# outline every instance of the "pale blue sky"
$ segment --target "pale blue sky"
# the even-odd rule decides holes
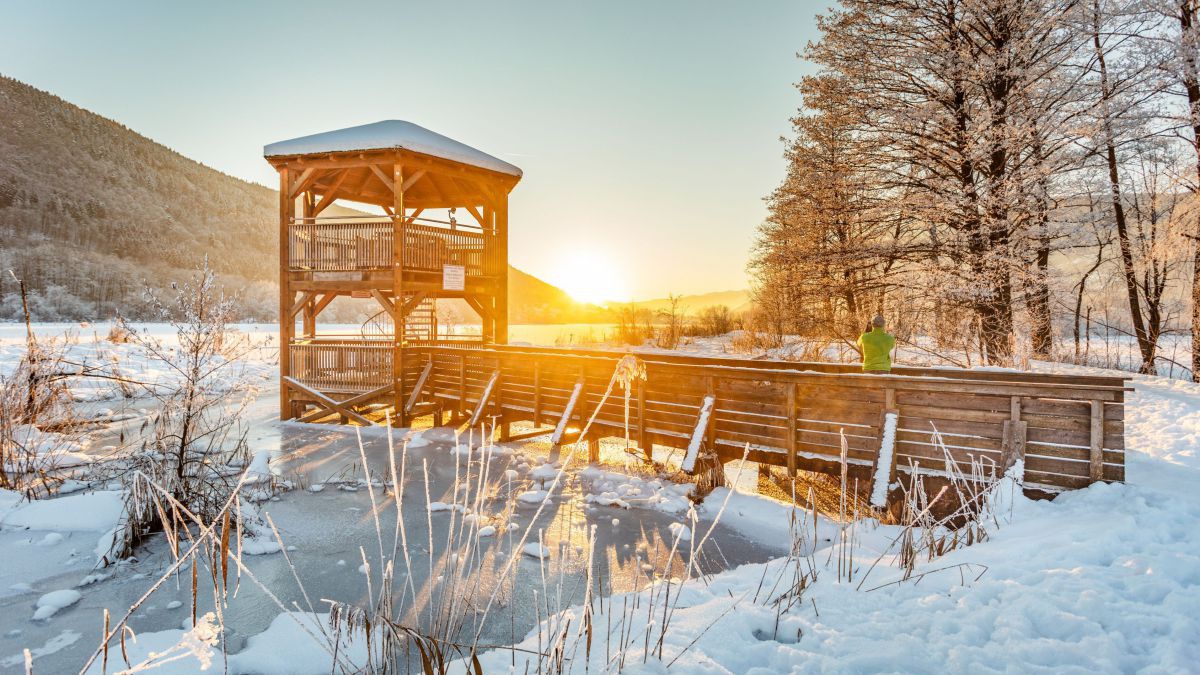
[[[791,85],[811,68],[794,55],[816,36],[814,17],[829,1],[685,2],[681,1],[533,2],[71,2],[4,0],[0,5],[0,72],[61,96],[224,172],[274,186],[274,172],[260,156],[267,142],[390,118],[408,119],[522,166],[526,176],[512,194],[510,258],[516,266],[566,287],[587,261],[571,262],[581,250],[613,265],[614,290],[636,299],[747,287],[745,266],[755,227],[765,215],[762,199],[783,176],[782,143],[800,98]]]

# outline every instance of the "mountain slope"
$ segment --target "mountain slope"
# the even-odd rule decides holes
[[[751,298],[748,290],[731,290],[692,295],[680,296],[678,308],[693,316],[706,308],[723,305],[736,312],[741,312],[749,309],[751,305]],[[636,302],[637,307],[657,311],[669,308],[670,298],[659,298]]]
[[[35,318],[70,320],[107,317],[116,311],[135,318],[144,313],[143,292],[146,284],[162,286],[189,276],[206,255],[225,283],[242,293],[249,318],[272,319],[276,310],[278,192],[237,179],[194,161],[119,124],[11,78],[0,77],[0,207],[0,271],[11,270],[30,287]],[[510,269],[510,307],[513,321],[578,320],[582,310],[562,291],[518,270]],[[19,302],[11,275],[0,277],[0,319],[18,317]]]

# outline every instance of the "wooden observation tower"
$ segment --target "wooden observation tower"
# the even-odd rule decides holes
[[[407,121],[389,120],[266,145],[263,156],[280,172],[280,325],[281,417],[309,421],[336,414],[344,421],[367,423],[365,407],[389,404],[396,424],[403,425],[414,407],[407,401],[404,383],[406,349],[453,345],[467,348],[507,343],[508,195],[523,175],[519,167]],[[437,299],[461,299],[480,316],[481,334],[469,338],[441,332],[436,315]],[[378,306],[376,315],[359,326],[329,326],[321,321],[322,312],[338,297],[366,298]],[[360,205],[379,207],[384,215],[362,214]],[[337,202],[359,211],[327,209]]]

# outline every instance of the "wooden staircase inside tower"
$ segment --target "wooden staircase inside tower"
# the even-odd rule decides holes
[[[405,319],[403,332],[405,344],[431,344],[437,340],[437,331],[436,300],[427,296],[413,308]],[[389,340],[394,336],[392,319],[388,312],[381,309],[362,323],[360,327],[360,334],[364,340]]]

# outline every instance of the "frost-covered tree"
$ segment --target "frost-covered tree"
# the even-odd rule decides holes
[[[886,259],[889,273],[905,272],[905,284],[922,304],[915,308],[910,297],[896,309],[945,315],[955,306],[971,310],[988,360],[1008,361],[1016,335],[1015,315],[1022,301],[1038,316],[1038,352],[1049,352],[1049,254],[1060,237],[1052,226],[1053,183],[1074,150],[1068,130],[1081,109],[1073,83],[1080,71],[1070,68],[1081,37],[1073,27],[1078,5],[1068,0],[937,0],[930,2],[849,0],[818,19],[823,36],[805,54],[821,67],[821,75],[801,83],[813,90],[820,81],[837,83],[837,106],[821,106],[821,97],[806,94],[805,105],[813,121],[836,122],[842,145],[855,148],[851,168],[830,165],[822,174],[840,179],[850,171],[868,184],[872,205],[854,211],[864,222],[888,224],[852,244],[855,250],[875,253],[874,264]],[[772,197],[772,227],[779,228],[787,201],[819,198],[804,195],[828,189],[806,179],[821,158],[802,152],[814,137],[801,114],[787,180]],[[825,256],[834,266],[825,277],[862,273],[862,260]],[[821,196],[827,212],[800,216],[812,222],[837,221],[842,194],[833,199]],[[787,258],[784,251],[774,251],[776,260]],[[831,295],[844,291],[840,283]]]

